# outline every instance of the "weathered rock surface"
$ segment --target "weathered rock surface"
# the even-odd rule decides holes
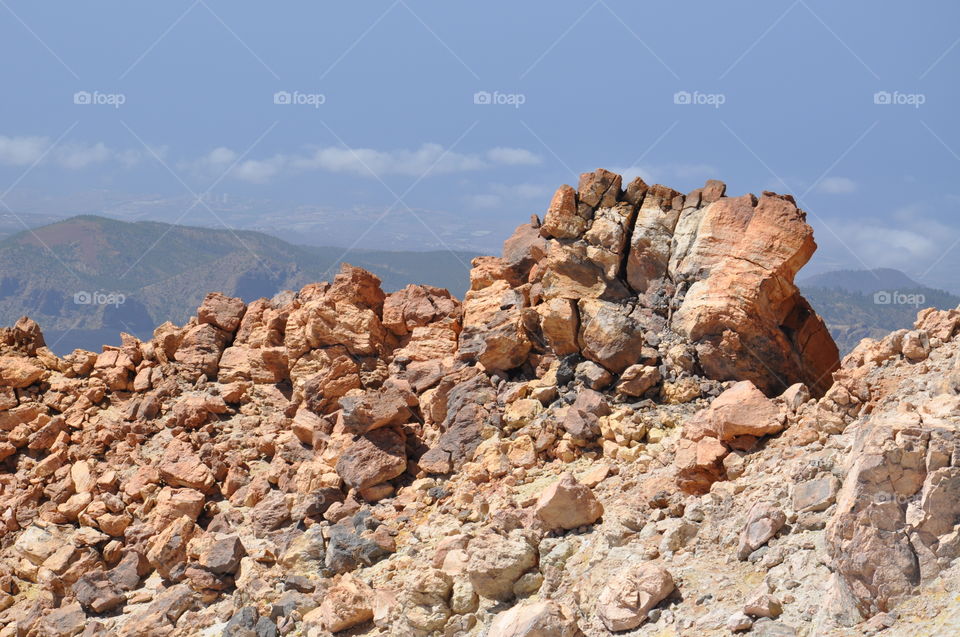
[[[669,572],[655,564],[643,564],[633,566],[618,574],[616,581],[611,581],[600,593],[597,599],[597,610],[599,617],[607,629],[614,632],[629,630],[640,626],[647,618],[647,613],[674,590],[674,582]]]
[[[542,493],[533,510],[534,514],[545,526],[548,530],[568,530],[594,523],[603,513],[603,506],[596,498],[590,488],[581,484],[569,473],[563,473],[559,479]]]
[[[955,424],[960,416],[960,312],[922,311],[914,328],[862,344],[841,363],[820,321],[798,294],[792,279],[815,248],[809,227],[789,196],[727,197],[720,181],[686,194],[597,170],[558,192],[544,217],[520,226],[499,257],[477,258],[463,305],[443,290],[415,285],[387,295],[368,272],[347,266],[332,281],[248,303],[211,293],[187,326],[164,324],[144,343],[124,334],[120,346],[56,357],[46,348],[38,325],[26,319],[0,333],[0,636],[57,634],[173,635],[385,635],[602,636],[626,630],[639,634],[858,635],[889,628],[891,634],[920,634],[918,625],[952,635],[959,616],[960,495]]]

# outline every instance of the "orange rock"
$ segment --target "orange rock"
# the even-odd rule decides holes
[[[210,470],[193,450],[190,444],[175,439],[167,447],[163,457],[158,467],[160,477],[172,486],[179,486],[199,490],[205,492],[210,490],[214,484],[215,480]]]
[[[556,237],[562,239],[572,239],[580,237],[587,227],[587,221],[577,213],[577,193],[573,188],[567,185],[563,185],[555,193],[544,218],[541,231],[548,237]]]
[[[548,530],[567,530],[592,524],[603,515],[603,506],[596,498],[590,488],[581,484],[569,473],[565,473],[542,493],[534,507],[534,515],[542,521]]]
[[[678,441],[674,463],[677,468],[678,482],[679,487],[689,493],[699,494],[707,492],[712,484],[718,480],[722,479],[724,474],[723,459],[729,451],[718,439],[707,436],[696,442],[684,438]]]
[[[0,356],[0,386],[16,388],[26,387],[32,384],[41,378],[46,371],[29,358],[14,356]]]
[[[740,436],[752,436],[757,438],[782,431],[784,427],[784,420],[779,408],[773,401],[767,398],[749,381],[741,381],[725,391],[712,402],[710,407],[700,412],[684,424],[684,437],[697,441],[706,436],[712,436],[724,442],[729,442]]]
[[[228,297],[216,291],[207,295],[198,310],[197,317],[200,324],[209,323],[229,333],[236,331],[246,310],[246,305],[241,299]]]

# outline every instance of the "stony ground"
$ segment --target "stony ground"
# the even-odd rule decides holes
[[[423,635],[509,637],[629,635],[952,635],[960,617],[955,558],[960,554],[960,453],[955,429],[960,406],[960,311],[920,313],[915,329],[864,342],[841,363],[825,329],[791,282],[814,248],[809,228],[789,197],[727,197],[719,181],[687,195],[598,171],[558,191],[544,219],[520,226],[501,257],[476,260],[472,289],[462,304],[444,291],[417,285],[387,296],[371,274],[347,266],[333,281],[250,304],[211,293],[187,326],[161,325],[148,343],[125,337],[122,347],[55,357],[29,318],[0,332],[0,637],[16,635]]]

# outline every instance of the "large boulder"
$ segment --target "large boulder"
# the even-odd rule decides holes
[[[797,208],[792,197],[765,193],[758,200],[752,196],[721,199],[703,209],[688,251],[679,261],[674,275],[690,285],[673,319],[674,328],[696,344],[700,363],[707,375],[720,380],[750,380],[768,395],[780,393],[795,382],[804,382],[816,396],[823,395],[832,383],[831,373],[839,367],[839,353],[824,323],[800,294],[793,281],[798,270],[809,260],[816,248],[812,229],[806,222],[806,214]]]
[[[518,604],[511,608],[496,615],[490,627],[487,637],[578,637],[583,634],[578,627],[572,611],[551,600],[540,601]]]
[[[523,310],[527,305],[527,299],[521,291],[512,288],[508,282],[501,280],[480,290],[472,290],[467,293],[464,302],[464,323],[460,338],[459,357],[463,360],[478,362],[489,370],[510,370],[524,363],[532,347],[523,319]]]
[[[580,483],[567,471],[555,482],[544,490],[534,507],[534,514],[548,530],[567,530],[592,524],[603,515],[603,506],[597,499],[590,488]]]
[[[228,297],[220,293],[215,292],[207,295],[198,310],[197,319],[202,324],[209,323],[228,333],[236,332],[246,310],[246,304],[239,298]]]
[[[725,391],[713,401],[708,408],[700,412],[684,424],[684,437],[697,441],[706,436],[712,436],[724,442],[729,442],[741,436],[752,436],[757,438],[780,432],[785,426],[783,417],[778,406],[755,387],[751,381],[741,381]]]
[[[346,485],[357,490],[362,490],[397,477],[405,471],[407,466],[405,443],[404,437],[392,429],[377,429],[357,438],[340,457],[336,465],[336,469]]]
[[[600,591],[597,601],[596,612],[606,628],[612,632],[631,630],[641,625],[647,618],[647,612],[673,592],[674,582],[669,572],[660,565],[651,563],[640,563],[628,566]]]
[[[478,594],[486,598],[504,601],[511,599],[514,594],[514,585],[527,570],[535,566],[537,562],[537,552],[524,537],[515,534],[508,538],[492,533],[485,533],[473,539],[468,546],[468,559],[466,570],[471,583]]]
[[[2,356],[0,359],[0,386],[16,388],[21,388],[26,387],[40,379],[46,371],[37,364],[35,360],[29,358],[16,356]]]
[[[775,195],[725,197],[725,184],[714,180],[686,195],[660,185],[648,186],[639,178],[622,189],[621,177],[602,169],[582,175],[577,189],[562,185],[551,202],[541,226],[535,221],[514,236],[528,236],[538,229],[545,242],[525,255],[542,254],[524,278],[526,267],[517,272],[505,259],[476,261],[474,285],[465,302],[465,328],[460,340],[460,358],[480,362],[490,371],[507,371],[521,366],[530,355],[543,351],[560,356],[579,352],[616,375],[638,362],[646,342],[657,343],[666,333],[680,334],[691,346],[696,358],[684,369],[718,380],[749,380],[767,396],[778,395],[793,383],[802,382],[819,398],[832,385],[832,374],[839,366],[839,353],[825,325],[798,291],[793,278],[816,250],[811,228],[791,197]]]

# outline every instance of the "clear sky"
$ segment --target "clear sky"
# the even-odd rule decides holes
[[[541,2],[384,0],[344,3],[296,1],[47,2],[0,0],[0,82],[0,196],[20,202],[31,193],[71,194],[97,189],[176,196],[204,193],[339,207],[370,205],[388,210],[431,209],[505,228],[543,211],[555,186],[602,166],[687,191],[714,177],[726,181],[731,194],[768,189],[795,194],[810,215],[821,250],[812,269],[898,267],[930,284],[957,290],[955,272],[960,262],[960,128],[957,124],[960,57],[960,6],[955,0],[897,3],[880,1],[770,0],[763,2]],[[199,205],[182,222],[216,225]]]

